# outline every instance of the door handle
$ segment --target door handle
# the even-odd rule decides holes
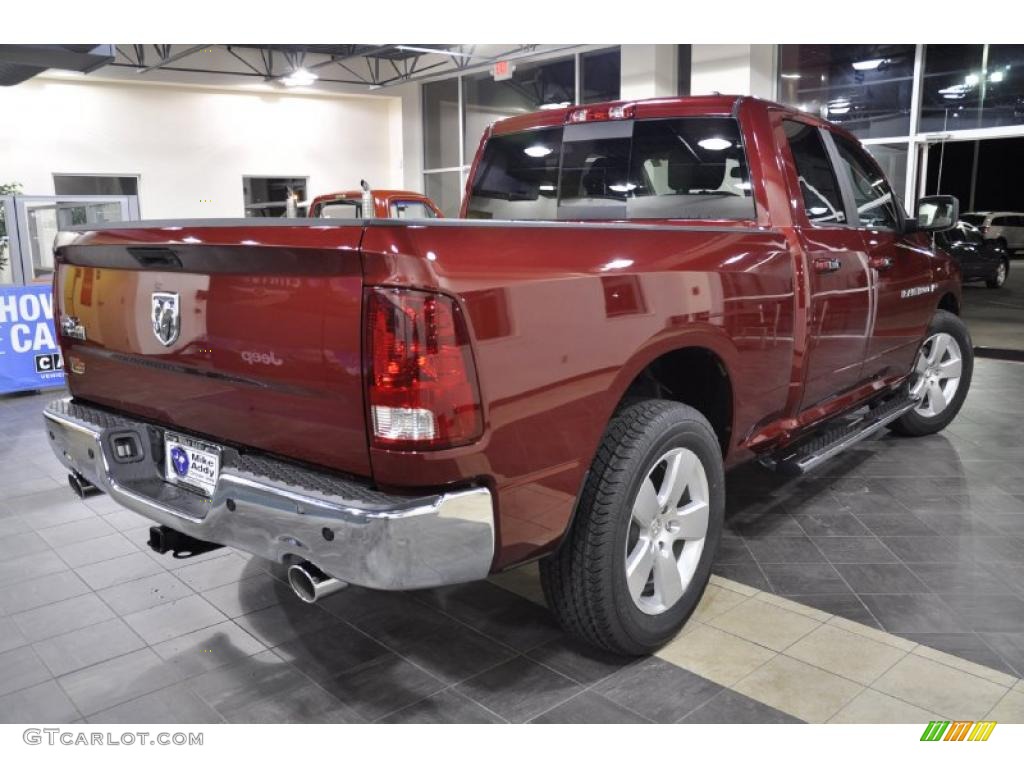
[[[815,258],[813,261],[813,267],[815,272],[820,273],[828,273],[838,271],[841,269],[842,263],[838,258]]]
[[[881,271],[882,270],[886,270],[892,267],[894,263],[893,257],[889,256],[872,256],[868,258],[868,263],[871,268]]]

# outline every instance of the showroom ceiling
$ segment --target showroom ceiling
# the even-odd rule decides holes
[[[497,61],[512,60],[574,47],[530,44],[485,45],[419,44],[342,45],[256,45],[214,44],[199,45],[139,44],[117,44],[115,60],[103,71],[119,70],[121,76],[133,79],[163,79],[170,75],[207,75],[221,80],[267,82],[288,85],[330,84],[374,90],[418,80],[491,65]]]

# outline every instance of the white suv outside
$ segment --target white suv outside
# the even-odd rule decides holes
[[[1008,212],[972,212],[961,214],[960,219],[979,228],[986,240],[994,241],[1007,251],[1015,251],[1024,250],[1024,213]]]

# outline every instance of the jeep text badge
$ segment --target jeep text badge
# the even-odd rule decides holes
[[[154,334],[163,346],[170,346],[178,339],[180,332],[180,311],[179,294],[171,292],[153,292],[152,297],[152,310],[151,317]]]

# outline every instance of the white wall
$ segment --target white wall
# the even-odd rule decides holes
[[[309,194],[357,187],[361,178],[380,188],[403,186],[403,144],[408,144],[409,132],[402,125],[402,100],[393,96],[302,95],[267,90],[251,91],[164,85],[128,85],[104,81],[38,78],[0,91],[0,181],[20,181],[26,194],[54,194],[52,173],[140,174],[140,208],[144,218],[235,217],[243,215],[242,176],[309,176]]]
[[[663,44],[627,44],[620,47],[621,64],[620,75],[620,98],[625,100],[634,99],[642,99],[677,95],[678,66],[677,57],[678,46]]]
[[[723,94],[752,95],[768,99],[774,98],[774,68],[775,46],[771,45],[722,44],[706,45],[694,44],[692,51],[691,94],[696,95],[709,94],[717,91]]]

